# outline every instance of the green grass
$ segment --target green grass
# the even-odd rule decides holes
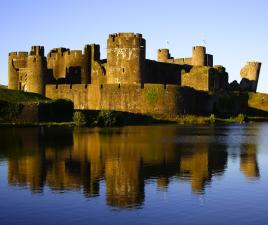
[[[0,102],[1,100],[3,101],[15,103],[30,103],[44,101],[50,100],[49,99],[41,95],[33,93],[20,91],[13,90],[7,89],[0,89]]]
[[[179,124],[209,124],[211,122],[210,117],[201,116],[189,115],[179,115],[181,116],[177,116],[173,118],[169,118],[168,120],[175,122]]]

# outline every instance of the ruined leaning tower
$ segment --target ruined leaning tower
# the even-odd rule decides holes
[[[145,56],[146,44],[145,39],[143,39],[141,34],[129,33],[118,33],[114,34],[110,34],[107,43],[107,83],[128,83],[132,84],[137,83],[142,83],[143,81],[145,70]]]
[[[240,75],[242,79],[241,83],[242,89],[246,88],[249,92],[250,91],[256,92],[257,88],[260,71],[261,67],[261,63],[259,62],[253,61],[249,61],[251,62],[247,62],[245,66],[241,69],[240,74]],[[248,83],[249,81],[249,84],[245,84],[245,82]],[[244,86],[246,87],[243,87]]]

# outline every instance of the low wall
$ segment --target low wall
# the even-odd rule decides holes
[[[98,110],[108,109],[110,110],[135,113],[159,115],[164,116],[175,116],[179,114],[190,114],[209,115],[213,107],[212,98],[208,93],[204,92],[196,91],[190,88],[181,87],[177,85],[147,84],[142,85],[138,84],[110,84],[96,85],[92,84],[88,85],[76,84],[71,85],[46,85],[46,97],[54,99],[69,99],[73,101],[75,109]]]

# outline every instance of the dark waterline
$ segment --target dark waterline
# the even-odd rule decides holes
[[[268,224],[268,123],[236,125],[232,124],[221,126],[138,126],[118,128],[103,129],[41,128],[0,128],[0,224],[117,224],[236,224]]]

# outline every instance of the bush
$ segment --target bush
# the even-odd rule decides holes
[[[114,112],[109,110],[104,110],[100,111],[97,117],[97,125],[104,127],[109,127],[122,124],[123,121],[122,114],[118,112]]]
[[[215,121],[216,119],[214,114],[211,114],[209,118],[209,120],[211,124],[215,123]]]
[[[21,112],[23,106],[21,104],[9,102],[1,101],[0,99],[0,119],[6,121],[12,121],[16,120],[17,117]]]
[[[246,115],[242,114],[239,114],[236,118],[236,121],[240,123],[246,122],[247,117],[246,119]]]
[[[42,122],[65,122],[72,121],[73,113],[73,102],[69,100],[61,99],[55,99],[57,100],[53,100],[42,102],[39,103],[39,120]]]
[[[76,126],[81,127],[79,126],[84,126],[86,123],[85,115],[81,112],[80,111],[76,111],[73,116],[73,122],[74,122]]]

